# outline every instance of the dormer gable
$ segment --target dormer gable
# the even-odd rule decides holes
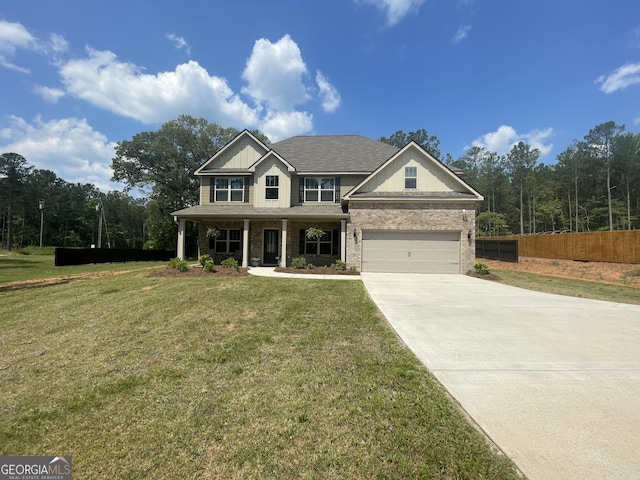
[[[296,170],[293,166],[280,155],[275,151],[272,148],[253,164],[249,167],[249,171],[253,173],[256,172],[256,168],[257,168],[262,164],[270,160],[275,160],[281,163],[286,168],[288,172],[295,172]]]
[[[255,163],[269,151],[268,147],[254,135],[249,131],[245,129],[226,145],[203,164],[200,168],[195,171],[196,176],[219,174],[225,170],[246,171]]]
[[[345,195],[345,200],[369,199],[376,198],[380,199],[409,200],[459,200],[464,197],[472,201],[480,201],[484,198],[461,178],[412,140],[391,157]]]

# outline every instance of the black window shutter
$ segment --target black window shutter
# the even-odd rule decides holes
[[[299,253],[300,255],[304,255],[305,253],[305,230],[303,229],[300,230],[299,245]]]
[[[210,198],[210,203],[214,203],[215,201],[215,191],[214,187],[215,183],[215,177],[211,177],[209,178]]]
[[[340,191],[340,177],[336,177],[334,182],[335,192],[335,203],[340,203],[341,198]]]
[[[246,177],[244,179],[243,177],[244,189],[244,203],[249,203],[249,179],[250,178]]]
[[[304,177],[299,177],[299,202],[300,204],[304,203]]]
[[[333,250],[332,254],[335,255],[339,255],[340,253],[340,231],[335,229],[334,229],[332,233],[333,236],[332,241],[333,246],[332,249]]]

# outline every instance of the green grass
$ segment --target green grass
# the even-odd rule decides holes
[[[0,455],[73,455],[75,476],[90,479],[115,478],[344,478],[519,479],[510,461],[494,452],[450,400],[436,380],[400,342],[369,299],[360,282],[243,277],[226,279],[149,277],[138,272],[40,288],[0,292]]]
[[[168,262],[139,262],[104,264],[56,267],[54,265],[54,255],[40,252],[26,254],[4,250],[0,250],[0,284],[8,282],[29,280],[60,276],[75,275],[99,272],[104,272],[155,267],[166,265]]]
[[[542,292],[623,303],[634,304],[640,304],[640,289],[624,286],[599,283],[598,282],[556,277],[530,273],[495,269],[490,272],[501,278],[500,282],[513,286]]]

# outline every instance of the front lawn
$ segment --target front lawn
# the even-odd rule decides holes
[[[360,282],[243,277],[235,278],[153,278],[142,271],[72,283],[0,292],[0,455],[72,455],[76,478],[344,478],[519,479],[510,461],[492,451],[483,437],[466,420],[432,376],[400,342],[368,298]]]

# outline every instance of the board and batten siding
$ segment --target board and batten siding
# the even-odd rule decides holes
[[[417,188],[414,190],[425,192],[447,192],[459,190],[459,186],[443,168],[439,168],[427,159],[416,148],[410,148],[399,156],[396,160],[388,164],[360,189],[361,192],[400,192],[405,191],[405,167],[416,167],[417,171]]]

